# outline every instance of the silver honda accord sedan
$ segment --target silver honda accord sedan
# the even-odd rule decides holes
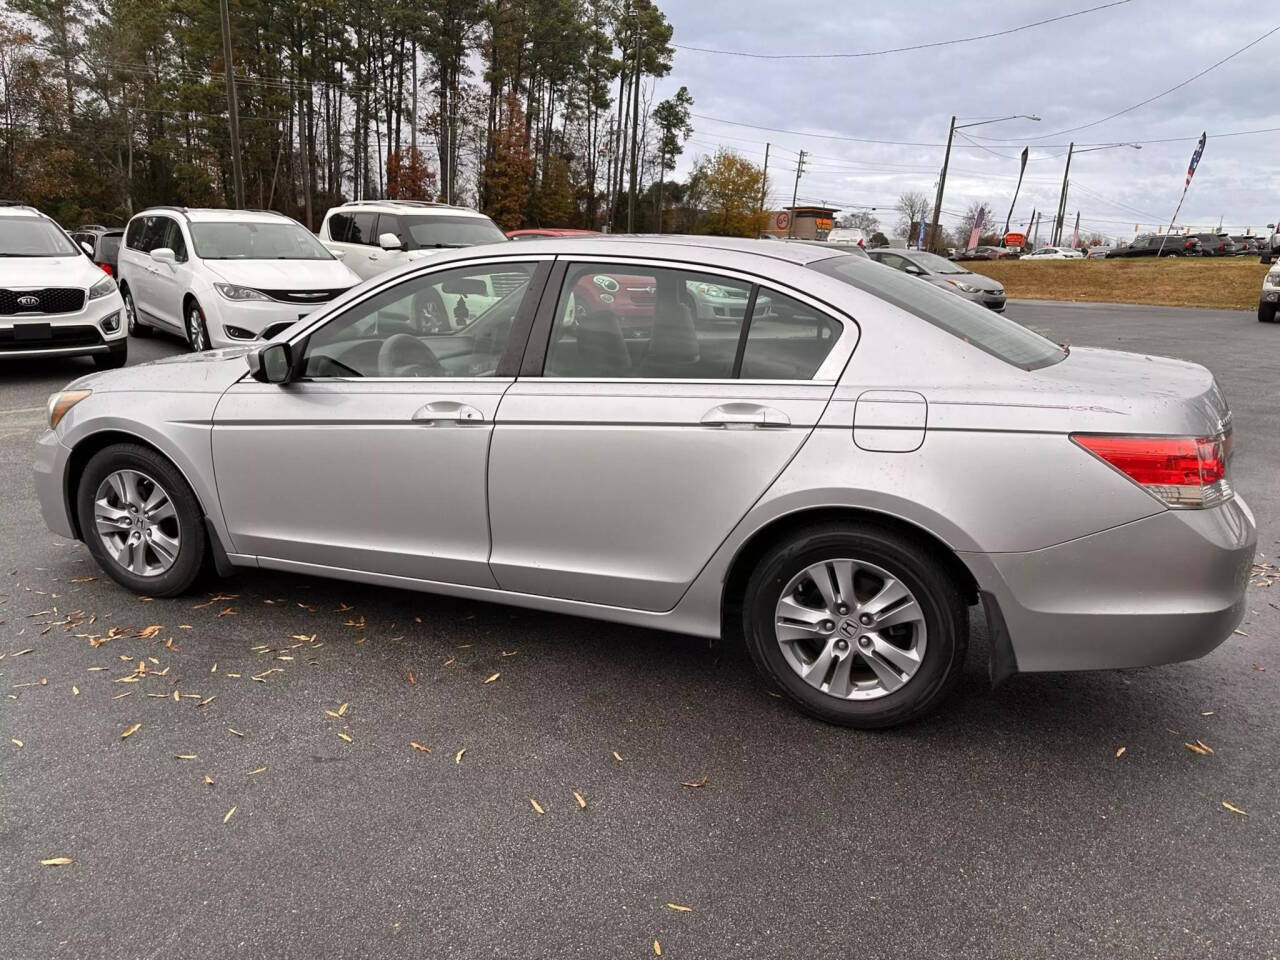
[[[109,576],[136,593],[168,597],[188,589],[203,566],[283,570],[482,599],[712,637],[742,637],[764,677],[809,714],[854,727],[888,727],[931,711],[960,678],[969,638],[969,608],[981,603],[991,637],[990,674],[1153,665],[1199,657],[1218,646],[1240,621],[1256,536],[1253,517],[1230,483],[1231,414],[1213,375],[1197,364],[1105,350],[1062,347],[997,314],[901,272],[833,248],[783,242],[641,237],[546,240],[457,251],[374,278],[265,342],[85,376],[50,399],[50,429],[39,441],[35,483],[51,530],[83,541]],[[746,301],[741,317],[699,325],[687,291],[700,284]],[[607,299],[597,278],[620,278],[637,294]]]

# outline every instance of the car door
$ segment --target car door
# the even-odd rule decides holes
[[[489,539],[485,478],[494,418],[501,396],[513,381],[551,259],[529,256],[436,267],[376,288],[358,301],[299,330],[290,341],[296,378],[284,385],[261,383],[247,377],[226,391],[215,410],[212,447],[220,501],[234,552],[258,557],[263,566],[300,570],[352,569],[396,583],[396,578],[495,587],[488,565]],[[509,294],[463,328],[440,335],[429,334],[428,311],[438,307],[443,287],[477,279],[489,282],[495,274],[507,277]]]
[[[156,218],[157,243],[153,249],[164,248],[173,249],[176,262],[169,264],[151,261],[148,285],[152,313],[171,327],[185,330],[185,322],[182,300],[188,288],[185,277],[188,266],[188,249],[181,227],[176,219],[167,216]]]
[[[506,590],[656,611],[673,607],[724,538],[792,458],[821,416],[856,334],[856,326],[800,294],[767,286],[746,275],[631,258],[560,263],[547,289],[522,374],[501,401],[490,454],[489,509],[493,543],[490,564],[498,583]],[[690,288],[748,299],[747,315],[696,324]],[[645,312],[611,297],[620,279],[653,289]],[[605,295],[578,295],[599,288]]]
[[[150,323],[168,325],[159,308],[159,286],[156,279],[156,264],[149,255],[152,250],[162,246],[167,218],[150,214],[143,221],[136,247],[130,250],[128,282],[137,311]]]
[[[372,246],[367,255],[367,260],[372,271],[371,275],[391,270],[408,262],[407,249],[411,240],[400,216],[382,213],[377,215],[377,220],[372,236]],[[385,250],[380,245],[381,236],[389,233],[395,235],[402,245],[399,250]]]

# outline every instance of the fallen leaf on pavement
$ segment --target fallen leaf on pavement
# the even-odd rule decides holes
[[[703,775],[698,781],[681,781],[681,785],[687,788],[702,788],[706,786],[708,779],[707,775]]]
[[[55,858],[43,859],[39,863],[48,866],[61,866],[73,863],[72,859],[68,857],[53,857]]]
[[[227,727],[228,731],[232,734],[238,737],[244,737],[245,734],[233,728]]]
[[[1242,816],[1249,816],[1249,814],[1228,802],[1223,801],[1222,806],[1228,810]]]
[[[1115,757],[1117,758],[1121,757],[1126,751],[1127,747],[1121,746],[1116,750]]]
[[[483,681],[484,684],[489,684],[495,681],[499,678],[500,674],[501,673],[495,672]]]
[[[121,733],[121,739],[127,738],[139,730],[142,724],[140,723],[136,723],[125,730]]]
[[[224,817],[222,822],[225,824],[228,822],[236,811],[237,807],[233,805],[227,812]]]
[[[345,716],[350,703],[345,702],[340,705],[337,712],[339,716]]]
[[[693,908],[686,906],[668,902],[665,907],[677,912],[693,912]]]
[[[410,741],[410,746],[415,750],[429,754],[431,753],[431,750],[427,747],[417,742]]]
[[[73,684],[72,688],[73,694],[74,695],[79,695],[79,691],[77,686]]]
[[[617,751],[613,751],[612,755],[616,762],[623,762],[623,758]]]
[[[193,754],[181,754],[177,755],[174,755],[175,759],[184,760],[193,760],[197,759],[197,755]]]
[[[536,813],[540,816],[544,814],[544,810],[538,802],[534,798],[530,797],[529,800],[532,807]]]
[[[11,742],[18,748],[23,748],[24,744],[23,741],[16,738],[11,738]]]
[[[662,951],[661,946],[658,940],[654,939],[652,946],[653,952],[655,956],[662,956]]]
[[[267,766],[263,766],[250,771],[245,776],[253,776],[266,771],[268,768]]]
[[[586,801],[582,794],[574,790],[573,795],[578,805],[581,809],[585,809],[587,805]]]
[[[459,750],[455,756],[455,763],[459,765],[463,756],[467,751],[468,748],[464,747]]]
[[[206,774],[203,779],[206,785],[210,785],[210,786],[214,785],[214,781],[211,777]]]
[[[224,609],[217,614],[217,617],[221,617],[230,616],[236,615],[236,609],[229,607]]]
[[[408,684],[412,685],[416,684],[416,677],[412,671],[408,671],[406,677]]]
[[[137,637],[141,639],[148,639],[155,636],[160,633],[163,628],[163,625],[151,625],[146,627],[137,634]]]
[[[344,732],[339,732],[338,737],[348,743],[352,743],[353,741],[352,737]]]

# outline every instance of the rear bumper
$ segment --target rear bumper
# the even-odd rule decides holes
[[[1170,510],[1098,533],[1040,550],[1023,553],[962,554],[983,590],[998,606],[1019,672],[1107,669],[1156,665],[1203,657],[1227,639],[1243,617],[1248,577],[1256,546],[1255,520],[1244,501],[1239,497],[1211,510]]]

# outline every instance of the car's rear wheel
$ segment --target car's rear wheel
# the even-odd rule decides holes
[[[200,352],[210,349],[210,341],[205,317],[197,301],[191,300],[187,308],[186,315],[186,328],[187,338],[192,351]]]
[[[831,524],[804,530],[766,553],[748,582],[743,610],[746,641],[757,668],[804,711],[829,722],[863,728],[886,727],[910,721],[934,709],[954,685],[961,672],[968,642],[968,612],[956,585],[946,569],[923,544],[880,526]]]
[[[147,337],[151,335],[152,329],[143,323],[139,317],[131,292],[128,288],[124,287],[121,291],[124,303],[126,316],[127,333],[131,336]]]
[[[169,461],[149,448],[135,444],[116,444],[103,449],[91,458],[80,478],[76,499],[79,526],[89,550],[104,571],[123,586],[146,596],[174,596],[187,590],[199,575],[206,554],[207,541],[200,504],[183,477]]]
[[[1258,310],[1258,318],[1260,322],[1276,322],[1277,304],[1260,304]]]
[[[108,352],[95,354],[93,358],[95,365],[98,369],[114,369],[122,367],[127,363],[128,342],[126,338],[111,344]]]

